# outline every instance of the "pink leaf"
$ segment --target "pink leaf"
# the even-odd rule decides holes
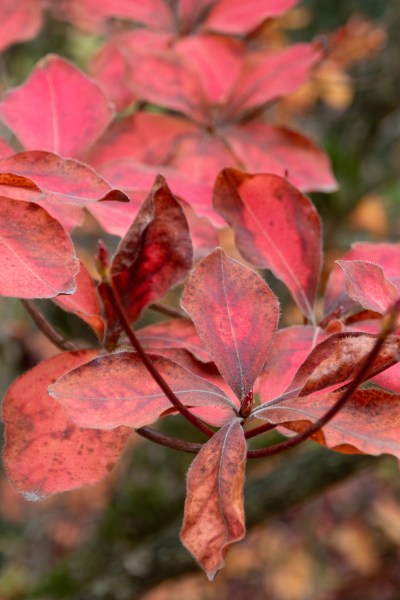
[[[79,426],[100,429],[113,429],[122,425],[138,428],[153,423],[167,410],[171,408],[170,402],[152,378],[136,353],[118,352],[118,353],[102,356],[66,374],[49,388],[49,393],[61,403],[67,416]],[[214,406],[228,408],[231,413],[236,409],[234,404],[219,388],[163,357],[155,355],[149,355],[153,363],[178,397],[187,406]]]
[[[342,260],[349,261],[366,261],[374,263],[382,268],[384,276],[393,284],[394,284],[400,293],[400,244],[357,242],[352,245],[351,250],[342,257]],[[354,301],[348,298],[345,289],[345,276],[343,270],[339,267],[335,267],[328,281],[325,293],[324,315],[328,315],[336,309],[342,304],[344,308],[342,312],[346,312],[352,309],[355,305]]]
[[[229,258],[221,248],[217,248],[214,252],[198,264],[187,283],[182,299],[182,306],[194,321],[199,335],[210,355],[224,378],[239,399],[243,399],[252,388],[255,380],[263,366],[277,327],[279,315],[279,306],[276,297],[258,274]],[[253,305],[257,307],[256,311],[252,310]]]
[[[11,155],[9,154],[14,154],[14,150],[11,147],[4,139],[0,138],[0,158],[2,158]]]
[[[191,465],[187,477],[187,496],[185,504],[184,519],[181,534],[181,541],[198,562],[211,581],[223,566],[225,557],[230,545],[244,537],[245,531],[243,496],[244,473],[246,454],[246,444],[242,428],[239,420],[234,420],[223,427],[205,444]]]
[[[374,381],[379,385],[390,390],[395,392],[400,393],[400,363],[397,364],[386,370],[374,377]]]
[[[35,37],[42,26],[42,9],[40,0],[18,0],[18,3],[13,0],[1,0],[0,5],[1,20],[0,31],[0,52],[2,52],[7,48],[13,44],[29,40]]]
[[[206,29],[213,30],[227,34],[246,34],[250,32],[260,25],[264,20],[279,16],[288,10],[298,2],[298,0],[247,0],[244,2],[241,0],[220,0],[219,2],[215,2],[203,26]]]
[[[275,276],[283,281],[288,287],[299,307],[310,320],[314,322],[313,306],[316,294],[321,264],[321,226],[317,211],[309,200],[285,180],[275,175],[249,175],[233,169],[224,169],[217,179],[214,192],[214,208],[234,229],[236,242],[239,250],[245,259],[260,267],[271,269]]]
[[[0,160],[0,188],[3,184],[9,189],[16,188],[17,196],[20,188],[26,188],[42,195],[39,199],[42,203],[43,200],[50,206],[54,203],[84,206],[91,203],[108,200],[128,202],[128,198],[123,192],[113,189],[90,167],[73,159],[64,159],[52,153],[43,151],[29,151],[16,154]]]
[[[375,264],[368,262],[359,260],[351,261],[336,261],[342,269],[346,278],[346,290],[351,299],[360,304],[363,308],[383,314],[390,308],[399,296],[398,290],[385,276],[382,268]]]
[[[224,132],[224,136],[235,155],[249,172],[272,173],[284,177],[294,186],[303,191],[319,190],[326,192],[335,191],[338,186],[331,170],[328,158],[316,144],[302,135],[284,127],[276,127],[263,122],[254,120],[244,125],[228,127]]]
[[[95,141],[111,122],[113,111],[98,86],[73,65],[64,59],[55,55],[49,55],[40,61],[28,80],[21,86],[7,92],[0,104],[0,117],[17,136],[27,150],[46,150],[68,157],[79,156]]]
[[[259,387],[260,391],[260,398],[262,403],[272,400],[280,396],[288,387],[298,369],[308,356],[319,339],[318,331],[309,326],[293,326],[278,330],[272,349],[269,355],[260,377]]]
[[[53,302],[63,309],[76,315],[89,324],[91,328],[95,331],[100,341],[103,339],[105,325],[101,313],[99,298],[95,286],[91,277],[83,264],[81,262],[79,272],[76,278],[76,284],[77,288],[74,294],[68,296],[62,295],[53,298]]]
[[[171,193],[163,178],[158,177],[149,195],[128,232],[122,241],[112,262],[111,277],[131,321],[136,320],[145,306],[166,294],[169,289],[181,281],[186,275],[192,264],[192,249],[188,227],[183,211]]]
[[[42,208],[34,204],[0,197],[0,270],[1,274],[0,291],[1,295],[25,298],[46,298],[53,297],[61,293],[72,294],[75,288],[74,278],[79,268],[71,241],[59,223],[55,220]]]
[[[226,121],[231,121],[240,114],[295,91],[299,87],[308,80],[311,68],[322,59],[322,48],[320,44],[296,44],[284,49],[250,54],[244,64],[227,101],[224,116]]]
[[[61,354],[43,362],[17,379],[7,392],[3,405],[3,418],[6,428],[6,438],[4,456],[7,473],[14,486],[30,500],[37,500],[52,494],[95,483],[105,477],[117,461],[132,430],[121,428],[110,432],[82,429],[73,424],[65,415],[59,404],[47,394],[48,385],[68,371],[95,357],[96,351],[87,350],[78,352]]]

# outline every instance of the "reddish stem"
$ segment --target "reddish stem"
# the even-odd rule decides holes
[[[120,320],[121,325],[125,332],[129,340],[141,359],[145,367],[175,408],[194,426],[208,437],[212,437],[215,432],[194,415],[185,407],[153,364],[151,360],[144,350],[131,327],[123,306],[111,280],[110,285],[110,290],[115,310]]]
[[[143,437],[161,445],[174,449],[195,454],[199,452],[203,445],[199,443],[194,443],[169,436],[160,433],[150,428],[146,427],[143,427],[136,430],[136,434],[137,433]]]
[[[43,334],[56,346],[61,350],[66,351],[75,351],[79,349],[71,342],[65,339],[62,335],[57,332],[33,302],[29,300],[21,300],[21,302],[31,317],[34,322]]]
[[[246,439],[250,439],[263,433],[265,433],[276,428],[276,424],[266,423],[262,425],[249,430],[245,432],[245,437]]]

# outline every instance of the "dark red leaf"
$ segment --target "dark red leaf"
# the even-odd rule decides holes
[[[182,544],[191,552],[211,581],[223,566],[226,554],[231,544],[243,538],[245,534],[243,496],[244,474],[246,454],[246,444],[242,428],[239,420],[234,420],[223,427],[205,444],[191,465],[187,477],[187,493],[181,537]]]
[[[114,354],[102,356],[68,373],[49,388],[49,393],[61,403],[67,416],[79,426],[100,429],[113,429],[122,425],[138,428],[153,423],[167,410],[171,408],[171,403],[150,375],[137,354],[129,352],[118,352]],[[232,419],[234,415],[235,406],[222,390],[205,380],[191,373],[179,365],[161,356],[149,355],[153,363],[178,397],[187,406],[215,406],[225,408]]]
[[[258,274],[226,256],[222,248],[217,248],[214,252],[198,264],[187,283],[182,299],[182,307],[187,311],[194,322],[200,337],[221,374],[239,399],[243,399],[252,388],[255,380],[263,366],[277,328],[279,316],[279,304],[274,294]]]
[[[0,295],[24,298],[46,298],[53,297],[61,293],[70,294],[74,292],[75,286],[74,278],[79,270],[79,264],[76,258],[71,240],[58,222],[54,219],[42,208],[34,204],[0,197]]]
[[[145,306],[165,295],[168,290],[179,282],[187,275],[192,263],[192,249],[187,221],[179,204],[174,197],[162,177],[158,177],[149,195],[128,232],[122,241],[112,262],[111,277],[131,321],[136,320]]]
[[[237,246],[244,258],[259,267],[271,269],[275,276],[286,284],[305,316],[314,322],[313,306],[316,294],[321,265],[321,226],[317,211],[310,201],[284,179],[274,175],[251,175],[232,169],[224,169],[217,179],[214,191],[214,208],[234,229]]]
[[[109,432],[84,429],[79,428],[68,419],[60,406],[47,392],[48,386],[63,374],[93,358],[97,354],[92,349],[78,352],[61,354],[43,362],[17,379],[7,392],[3,405],[3,418],[6,428],[6,438],[4,452],[4,458],[7,474],[14,486],[30,500],[38,500],[52,494],[95,483],[105,477],[117,461],[131,432],[129,428],[121,428]]]

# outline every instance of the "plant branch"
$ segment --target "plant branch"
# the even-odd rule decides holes
[[[152,303],[148,308],[152,310],[171,317],[174,318],[187,318],[187,317],[183,312],[179,311],[161,303]]]
[[[245,437],[246,439],[250,439],[263,433],[265,433],[275,428],[276,428],[276,424],[266,423],[262,425],[246,431],[245,433]]]
[[[77,346],[71,342],[65,339],[62,335],[57,332],[34,303],[32,300],[21,300],[21,302],[31,317],[34,322],[43,334],[55,345],[60,349],[64,351],[74,351],[79,350]]]
[[[400,299],[392,307],[382,321],[382,329],[372,349],[355,377],[332,407],[318,420],[302,432],[278,444],[264,448],[247,452],[247,458],[259,458],[274,455],[295,447],[304,441],[309,438],[323,427],[337,414],[350,399],[358,387],[363,381],[378,355],[387,337],[393,332],[400,309]]]
[[[145,367],[175,408],[194,426],[208,437],[214,436],[214,431],[210,428],[187,409],[182,403],[156,368],[150,358],[146,353],[131,327],[123,306],[115,289],[112,282],[109,282],[110,293],[113,301],[115,310],[119,318],[121,325],[125,332],[129,340],[141,359]]]
[[[194,443],[163,434],[156,431],[150,428],[146,427],[142,427],[135,430],[139,435],[154,442],[167,447],[178,450],[190,453],[197,454],[200,450],[202,448],[202,444],[198,443]]]

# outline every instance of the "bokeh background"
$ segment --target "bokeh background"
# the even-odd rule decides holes
[[[186,473],[191,458],[134,438],[117,469],[105,481],[93,487],[61,495],[38,504],[28,503],[13,490],[3,474],[0,479],[0,600],[72,598],[86,600],[172,599],[203,600],[223,599],[314,600],[398,600],[400,591],[400,477],[395,459],[333,454],[311,443],[286,455],[250,463],[246,493],[248,538],[230,550],[225,569],[211,585],[178,542]],[[400,230],[400,3],[387,0],[305,0],[281,19],[269,23],[258,32],[274,47],[319,36],[327,47],[327,57],[303,88],[275,105],[270,117],[278,123],[289,125],[318,140],[330,156],[340,188],[335,194],[311,194],[323,219],[326,259],[323,281],[333,263],[355,240],[398,241]],[[50,52],[61,54],[86,69],[102,42],[101,36],[80,31],[55,17],[52,10],[46,10],[44,27],[35,39],[9,47],[0,57],[0,91],[23,82],[39,58]],[[17,300],[0,299],[0,395],[17,375],[56,351],[35,328]],[[91,340],[78,321],[43,301],[43,308],[64,334]],[[99,234],[94,222],[87,219],[84,228],[75,234],[83,256],[89,260]],[[297,312],[289,306],[284,315],[285,325],[296,321]],[[185,436],[184,426],[166,421],[165,428]],[[116,31],[125,25],[115,22]]]

